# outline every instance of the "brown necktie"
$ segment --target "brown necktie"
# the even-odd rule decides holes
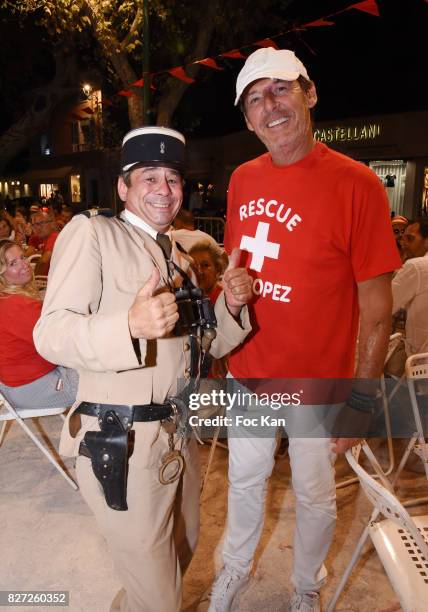
[[[171,241],[168,235],[160,233],[158,233],[157,236],[156,240],[159,245],[161,248],[167,261],[171,260],[172,245]]]

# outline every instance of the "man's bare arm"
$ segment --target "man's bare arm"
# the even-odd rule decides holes
[[[356,378],[361,379],[375,379],[381,376],[387,351],[392,321],[392,296],[391,285],[392,273],[386,273],[358,284],[358,296],[360,312],[360,325],[358,355],[358,362]]]
[[[392,310],[392,298],[391,283],[392,273],[387,273],[365,281],[358,283],[358,296],[360,312],[360,324],[356,378],[354,389],[362,394],[373,395],[376,391],[376,381],[381,376],[387,351],[389,338],[391,332]],[[337,453],[342,453],[356,444],[360,440],[351,438],[332,438],[334,445],[333,450]]]

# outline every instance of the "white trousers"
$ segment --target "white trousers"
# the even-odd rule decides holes
[[[331,450],[331,440],[327,438],[289,438],[289,451],[293,487],[296,498],[296,523],[294,537],[294,564],[292,580],[297,592],[318,591],[325,581],[327,572],[323,563],[328,552],[333,536],[336,518],[336,495],[333,464],[336,456]],[[267,480],[271,474],[274,463],[275,438],[235,437],[236,432],[232,427],[229,431],[229,476],[228,517],[223,552],[224,564],[235,569],[239,574],[247,574],[250,570],[253,557],[263,527]]]

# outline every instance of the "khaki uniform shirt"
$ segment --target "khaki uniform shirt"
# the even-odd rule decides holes
[[[80,377],[76,406],[82,401],[111,404],[141,405],[152,402],[161,403],[176,392],[177,380],[184,377],[190,365],[188,336],[164,338],[155,340],[132,340],[128,325],[128,312],[138,292],[147,281],[154,267],[159,268],[164,284],[167,280],[167,266],[162,251],[154,239],[141,229],[124,220],[99,216],[89,219],[83,215],[77,215],[60,233],[53,252],[47,290],[41,317],[34,330],[34,340],[39,353],[53,363],[76,369]],[[211,352],[214,357],[220,357],[241,343],[251,328],[246,307],[242,310],[240,324],[231,316],[221,293],[215,308],[218,323],[217,336],[212,345]],[[67,456],[76,455],[81,440],[86,430],[99,430],[96,417],[81,416],[82,426],[76,438],[71,437],[68,425],[71,410],[61,437],[60,452]],[[188,258],[179,251],[173,241],[172,259],[185,270],[189,267]],[[139,343],[139,352],[134,346]]]

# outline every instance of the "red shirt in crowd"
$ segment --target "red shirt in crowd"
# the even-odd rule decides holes
[[[28,244],[33,247],[37,250],[43,252],[41,253],[52,251],[56,240],[60,232],[53,231],[46,239],[42,239],[36,235],[30,236]]]
[[[0,336],[1,340],[0,357],[0,380],[3,384],[13,387],[27,384],[43,376],[55,368],[56,366],[42,358],[36,351],[33,340],[33,329],[41,314],[42,302],[38,300],[21,295],[0,296]]]
[[[46,240],[42,243],[41,248],[42,253],[49,252],[53,251],[54,245],[59,234],[60,233],[55,231],[50,234]]]
[[[28,242],[28,246],[33,248],[37,250],[40,250],[43,243],[43,241],[40,237],[35,234],[33,234],[29,237]]]
[[[391,230],[387,196],[379,178],[366,166],[317,143],[309,154],[290,166],[275,166],[268,153],[244,164],[235,170],[230,181],[225,245],[229,254],[235,246],[243,249],[245,262],[254,278],[253,286],[256,298],[251,308],[252,332],[241,347],[232,354],[229,363],[232,376],[240,378],[350,378],[354,372],[354,356],[359,316],[357,283],[394,270],[401,265]]]

